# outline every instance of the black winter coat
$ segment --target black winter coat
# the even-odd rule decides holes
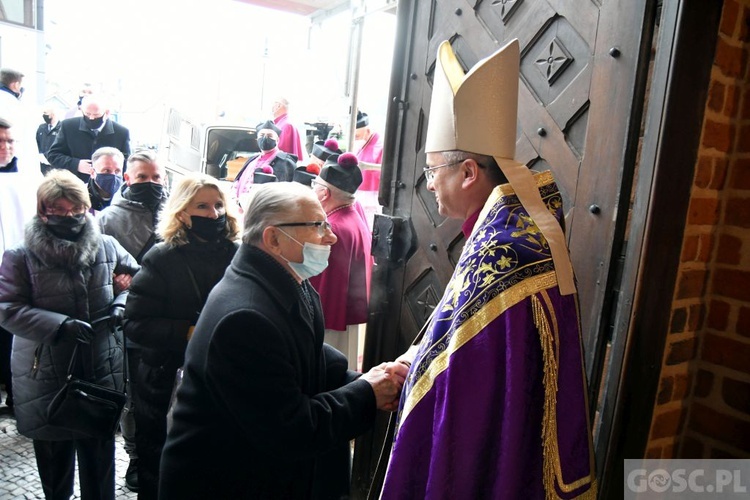
[[[259,248],[242,244],[224,277],[210,294],[186,352],[184,381],[178,390],[172,426],[162,455],[160,493],[161,499],[220,499],[263,498],[324,499],[345,497],[348,493],[348,441],[372,427],[376,413],[375,397],[371,386],[346,369],[347,361],[343,355],[323,342],[324,325],[318,294],[304,281],[304,290],[281,265]]]
[[[191,240],[189,244],[176,246],[160,243],[150,249],[143,258],[141,271],[132,281],[126,307],[125,334],[141,346],[141,362],[155,368],[163,368],[168,378],[163,381],[166,390],[171,392],[175,371],[183,364],[189,326],[195,324],[211,289],[220,281],[237,250],[237,244],[223,239],[218,241],[205,243]],[[198,287],[197,292],[190,276],[188,266]]]
[[[100,147],[108,146],[113,147],[121,151],[126,159],[123,168],[124,173],[127,160],[130,154],[130,141],[129,130],[125,127],[108,118],[102,130],[97,135],[87,127],[82,116],[62,120],[60,129],[55,140],[45,156],[53,168],[66,169],[77,175],[84,183],[88,183],[89,175],[78,172],[78,164],[81,159],[91,159],[93,152]]]
[[[134,258],[110,236],[101,235],[91,216],[87,214],[87,224],[76,242],[56,238],[37,215],[27,227],[24,245],[5,251],[0,270],[0,325],[14,335],[12,358],[13,388],[18,431],[27,437],[45,440],[66,440],[75,438],[69,432],[46,424],[46,408],[63,384],[76,340],[61,336],[60,326],[68,317],[91,322],[108,317],[112,304],[125,305],[126,292],[114,297],[113,274],[135,274],[139,268]],[[86,374],[93,372],[92,379],[105,386],[122,388],[122,342],[113,335],[106,320],[95,323],[96,338],[82,349]]]

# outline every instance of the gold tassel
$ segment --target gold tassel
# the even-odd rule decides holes
[[[557,438],[557,411],[556,406],[558,387],[558,376],[559,370],[554,334],[542,303],[536,295],[532,295],[531,299],[534,322],[539,334],[543,358],[544,371],[543,382],[545,392],[542,427],[543,453],[543,483],[547,500],[556,500],[560,498],[555,487],[556,483],[556,466],[559,454]],[[590,487],[575,498],[582,500],[595,500],[597,496],[597,481],[592,477]],[[565,490],[564,485],[559,485]]]
[[[531,298],[534,322],[539,333],[543,358],[544,371],[543,382],[545,394],[542,427],[543,453],[543,481],[547,499],[550,500],[558,498],[555,486],[555,475],[554,458],[557,454],[556,400],[558,387],[558,365],[556,357],[553,333],[541,302],[535,294]]]

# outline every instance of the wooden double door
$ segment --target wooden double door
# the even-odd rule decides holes
[[[566,234],[579,287],[586,363],[593,421],[600,393],[600,381],[611,340],[613,310],[626,233],[657,2],[653,0],[400,0],[380,193],[384,216],[375,221],[374,233],[376,265],[373,275],[372,297],[364,357],[365,368],[397,356],[408,347],[440,299],[464,244],[460,221],[442,218],[423,174],[425,133],[428,121],[437,46],[448,39],[466,70],[513,38],[519,39],[521,49],[518,122],[516,159],[536,170],[552,169],[564,199]],[[354,498],[362,498],[369,487],[385,435],[386,419],[382,417],[375,431],[357,441],[354,469]]]

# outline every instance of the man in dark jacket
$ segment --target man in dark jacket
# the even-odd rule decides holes
[[[44,122],[38,126],[36,134],[36,140],[38,149],[40,156],[40,168],[43,175],[47,173],[51,168],[50,164],[46,157],[47,153],[56,139],[61,127],[61,123],[57,116],[57,111],[52,107],[48,107],[43,110],[42,118]]]
[[[126,161],[130,153],[130,141],[129,130],[123,126],[108,118],[109,112],[99,97],[92,95],[84,98],[81,107],[84,116],[63,120],[57,138],[47,153],[47,158],[53,168],[66,169],[76,174],[84,183],[88,183],[92,169],[91,157],[94,151],[103,146],[115,147],[122,152]]]
[[[113,236],[136,260],[140,264],[144,255],[155,244],[157,215],[167,197],[164,187],[166,176],[164,170],[157,162],[155,154],[149,150],[137,151],[127,159],[128,169],[124,175],[125,184],[116,192],[110,205],[98,214],[97,219],[102,233]],[[138,491],[137,472],[138,456],[135,441],[136,426],[134,418],[133,394],[138,390],[131,376],[129,380],[128,400],[121,424],[122,434],[130,460],[126,475],[126,486],[133,491]],[[127,342],[127,361],[129,373],[136,373],[140,360],[141,347],[134,342]],[[117,277],[127,280],[120,285],[126,288],[131,284],[126,277]]]
[[[253,189],[244,223],[243,242],[226,273],[210,294],[187,348],[183,383],[178,390],[173,420],[161,461],[160,499],[253,498],[338,499],[349,495],[349,441],[373,426],[377,408],[391,410],[396,404],[406,367],[397,363],[382,364],[363,375],[347,370],[347,361],[343,355],[323,342],[324,325],[319,297],[306,279],[324,270],[330,246],[336,242],[321,205],[311,190],[298,183],[267,183]]]

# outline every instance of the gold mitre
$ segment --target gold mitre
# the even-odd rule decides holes
[[[519,67],[519,42],[514,39],[491,55],[477,63],[469,72],[465,73],[448,41],[442,42],[438,50],[425,148],[426,153],[459,150],[512,160],[515,154]]]
[[[425,153],[433,153],[457,150],[494,157],[524,207],[548,242],[550,249],[561,294],[568,295],[576,292],[572,267],[561,227],[542,199],[532,175],[526,166],[514,160],[516,139],[519,71],[519,42],[514,39],[488,57],[478,62],[469,72],[465,74],[448,40],[442,42],[438,49],[431,104],[425,144]],[[482,221],[486,213],[481,213],[478,220]]]

